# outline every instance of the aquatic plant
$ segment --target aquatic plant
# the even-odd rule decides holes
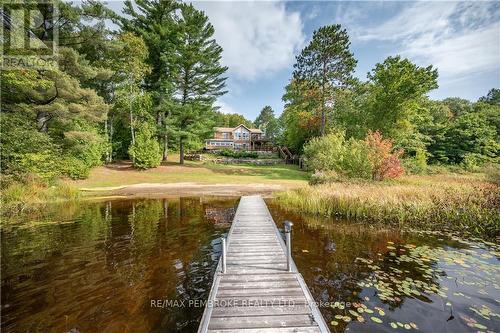
[[[360,270],[371,272],[366,277],[357,281],[357,295],[374,295],[361,297],[347,306],[337,301],[331,306],[335,314],[330,324],[335,327],[344,321],[345,324],[356,321],[360,323],[368,322],[388,326],[394,329],[403,328],[407,330],[419,329],[417,323],[396,321],[396,312],[407,299],[416,299],[426,303],[442,303],[444,312],[449,312],[449,320],[459,317],[467,326],[480,332],[490,332],[495,326],[495,322],[500,316],[490,302],[483,303],[483,298],[466,291],[473,287],[480,295],[489,295],[499,288],[497,281],[499,267],[493,263],[498,256],[500,247],[496,244],[487,242],[483,244],[452,237],[453,241],[460,243],[464,248],[450,248],[428,245],[418,245],[387,241],[385,247],[371,257],[356,257],[355,264]],[[463,305],[464,301],[469,304],[465,311]],[[427,232],[416,232],[423,235]]]

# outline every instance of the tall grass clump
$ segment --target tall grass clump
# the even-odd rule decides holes
[[[2,184],[2,189],[1,208],[0,210],[1,216],[6,217],[21,213],[28,213],[37,210],[42,206],[52,202],[67,201],[77,200],[80,194],[78,190],[72,186],[61,181],[57,180],[49,182],[45,182],[37,177],[31,175],[26,177],[23,181],[12,181],[6,184]]]
[[[484,237],[490,239],[497,237],[500,229],[500,187],[495,184],[464,176],[442,176],[413,176],[405,177],[399,181],[383,182],[339,182],[305,187],[280,193],[276,197],[276,202],[283,208],[292,212],[326,216],[339,216],[371,223],[382,223],[405,228],[416,228],[430,230],[456,231],[465,234]]]

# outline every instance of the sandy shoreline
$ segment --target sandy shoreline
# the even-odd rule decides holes
[[[239,184],[203,184],[185,182],[181,183],[144,183],[114,187],[105,187],[79,188],[86,196],[94,198],[100,198],[104,197],[109,198],[113,197],[117,198],[130,197],[167,197],[190,196],[238,196],[255,194],[259,194],[265,197],[270,197],[274,192],[286,190],[297,186],[289,186],[278,184],[265,184],[261,183]]]

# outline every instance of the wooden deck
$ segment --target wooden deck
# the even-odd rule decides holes
[[[286,246],[261,196],[245,196],[241,199],[227,238],[226,274],[222,274],[222,262],[219,263],[207,304],[199,327],[198,332],[225,333],[234,332],[249,333],[330,332],[317,307],[301,275],[292,261],[292,272],[288,272],[286,260]]]

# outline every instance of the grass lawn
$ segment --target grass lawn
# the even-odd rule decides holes
[[[71,185],[81,188],[114,187],[144,183],[180,183],[186,182],[200,184],[251,184],[255,183],[268,184],[280,184],[286,186],[293,187],[308,184],[309,173],[300,170],[297,166],[284,164],[264,166],[252,165],[225,165],[188,161],[182,166],[176,163],[178,156],[174,156],[166,164],[153,169],[145,170],[137,170],[131,167],[130,163],[118,163],[93,169],[87,179],[76,181],[66,181]]]

